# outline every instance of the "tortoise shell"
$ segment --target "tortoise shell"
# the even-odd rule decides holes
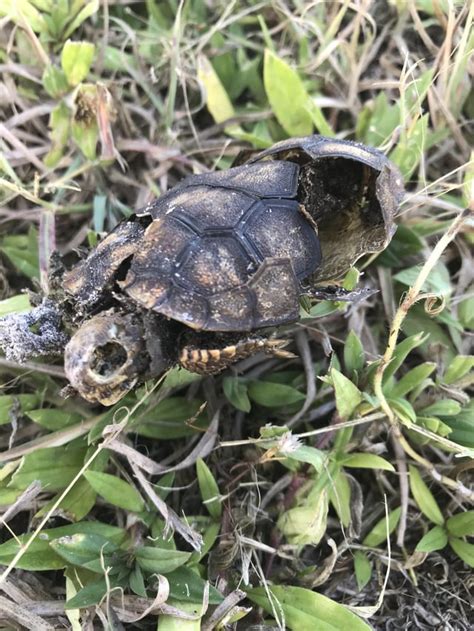
[[[299,311],[300,282],[314,272],[321,260],[319,241],[315,226],[297,200],[299,165],[290,162],[272,161],[238,167],[224,171],[188,177],[179,185],[138,214],[151,216],[152,221],[138,241],[126,279],[120,283],[123,290],[140,305],[196,329],[215,331],[246,331],[297,320]]]

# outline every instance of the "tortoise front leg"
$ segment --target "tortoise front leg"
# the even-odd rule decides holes
[[[189,371],[203,375],[211,375],[219,373],[238,361],[253,355],[260,351],[282,358],[295,358],[294,354],[282,349],[288,344],[288,340],[262,338],[264,337],[248,337],[239,340],[232,344],[207,344],[200,346],[188,344],[182,348],[179,358],[180,365]]]

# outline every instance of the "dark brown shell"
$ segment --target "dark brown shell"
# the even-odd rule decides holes
[[[314,272],[320,262],[319,243],[315,227],[302,210],[297,199],[299,166],[290,162],[271,162],[244,166],[226,171],[190,177],[144,211],[154,219],[138,243],[127,277],[121,285],[128,295],[141,305],[194,328],[212,331],[245,331],[297,320],[299,311],[300,282]]]
[[[398,170],[382,152],[358,143],[315,135],[303,138],[295,138],[280,142],[248,159],[247,164],[256,164],[272,160],[287,160],[300,164],[298,198],[317,224],[322,254],[322,263],[310,277],[311,284],[329,282],[340,277],[364,254],[381,251],[388,244],[395,230],[394,218],[404,192],[402,176]],[[236,162],[240,163],[249,156],[241,155]]]

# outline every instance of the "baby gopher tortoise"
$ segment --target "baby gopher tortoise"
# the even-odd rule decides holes
[[[71,384],[85,399],[107,405],[115,403],[139,381],[161,374],[174,363],[201,374],[216,374],[234,362],[260,350],[285,356],[284,341],[272,338],[267,329],[298,321],[300,296],[344,299],[345,295],[334,283],[361,255],[383,249],[394,232],[393,218],[403,191],[400,173],[381,152],[360,144],[316,136],[285,141],[244,161],[244,155],[238,159],[239,165],[223,171],[190,176],[110,232],[88,256],[63,275],[62,286],[78,327],[65,348],[65,372]]]

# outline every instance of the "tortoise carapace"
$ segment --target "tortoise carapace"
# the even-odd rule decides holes
[[[319,284],[334,285],[326,295],[341,298],[333,283],[363,254],[383,249],[394,232],[393,220],[403,189],[399,172],[381,152],[356,143],[313,136],[283,142],[228,170],[190,176],[110,232],[92,252],[62,276],[62,289],[67,297],[60,309],[72,313],[72,336],[65,349],[65,372],[73,387],[87,400],[112,405],[138,382],[160,374],[175,363],[202,374],[215,374],[231,364],[260,350],[289,357],[281,340],[273,339],[268,329],[299,320],[299,301],[302,294],[325,295]]]

